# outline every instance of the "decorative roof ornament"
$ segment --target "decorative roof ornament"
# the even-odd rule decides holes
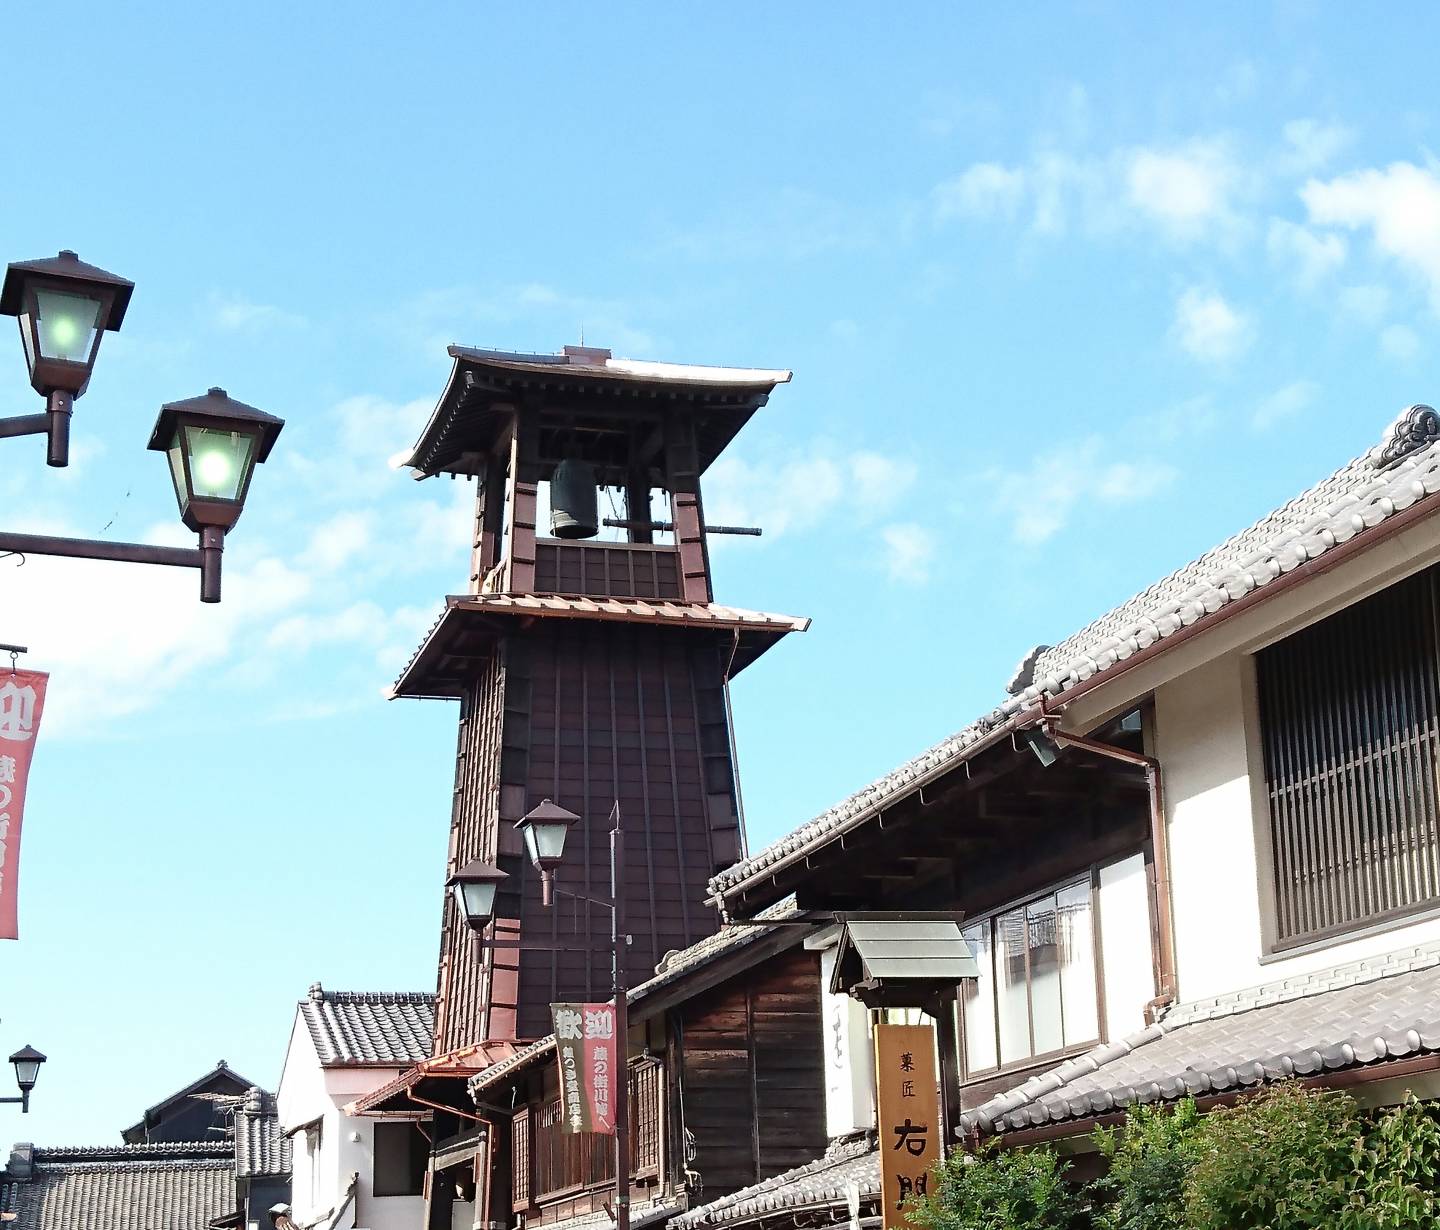
[[[1017,696],[1033,685],[1035,669],[1039,657],[1053,647],[1048,644],[1040,644],[1031,648],[1017,665],[1011,678],[1006,685],[1006,693],[1011,696]]]
[[[1390,469],[1406,457],[1427,447],[1440,438],[1440,416],[1434,408],[1424,404],[1414,404],[1405,409],[1386,432],[1380,444],[1370,451],[1370,462],[1378,469]]]

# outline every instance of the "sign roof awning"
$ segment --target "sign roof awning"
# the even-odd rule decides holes
[[[903,918],[881,915],[851,914],[844,916],[830,992],[853,995],[870,1006],[922,1006],[938,992],[951,989],[962,979],[979,977],[979,968],[960,930],[958,914],[916,914]]]

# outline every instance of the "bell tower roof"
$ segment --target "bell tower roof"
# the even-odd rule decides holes
[[[489,454],[502,436],[510,414],[521,404],[574,419],[598,416],[619,425],[632,418],[637,434],[658,404],[695,418],[699,472],[703,472],[778,385],[792,379],[789,370],[709,366],[614,358],[606,348],[567,345],[559,354],[514,353],[452,345],[447,350],[454,363],[452,374],[427,425],[404,464],[422,478],[445,472],[467,474],[478,472],[479,459]],[[594,464],[603,467],[619,442],[594,431]]]

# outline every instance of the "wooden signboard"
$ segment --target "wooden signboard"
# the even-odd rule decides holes
[[[903,1211],[910,1199],[928,1194],[932,1168],[942,1159],[942,1124],[936,1071],[934,1028],[928,1025],[879,1025],[875,1027],[876,1081],[884,1230],[912,1230]]]

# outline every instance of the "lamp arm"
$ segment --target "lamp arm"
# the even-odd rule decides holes
[[[613,899],[603,899],[569,891],[558,886],[552,888],[553,893],[579,901],[583,901],[595,906],[609,910],[613,912],[615,908],[615,903]]]
[[[49,432],[50,417],[47,413],[0,417],[0,438],[16,437],[34,434],[45,434]]]
[[[54,468],[68,466],[69,452],[70,420],[73,410],[74,394],[60,390],[54,390],[47,394],[47,411],[43,413],[0,418],[0,438],[37,434],[45,434],[48,438],[47,463]]]
[[[216,602],[220,601],[220,554],[223,549],[223,531],[207,526],[201,532],[201,547],[185,548],[28,534],[0,531],[0,553],[33,554],[120,562],[196,568],[202,571],[202,601]]]

